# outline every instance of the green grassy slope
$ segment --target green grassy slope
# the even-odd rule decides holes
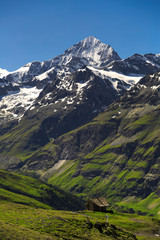
[[[135,234],[138,240],[156,239],[160,239],[160,221],[151,217],[146,216],[142,216],[134,214],[123,213],[115,212],[114,214],[108,213],[107,213],[109,217],[109,224],[112,224],[124,229],[125,229]],[[94,218],[104,219],[105,218],[105,214],[104,213],[94,212],[86,212],[87,214],[88,215]]]
[[[94,196],[98,190],[100,195],[106,196],[112,204],[113,201],[120,205],[127,208],[131,211],[144,212],[151,214],[155,214],[159,217],[160,209],[160,154],[159,150],[160,144],[160,114],[160,94],[157,88],[146,87],[138,85],[126,94],[117,102],[109,106],[104,112],[99,115],[91,122],[73,131],[66,134],[51,142],[31,156],[25,166],[29,170],[33,170],[37,171],[41,165],[44,159],[48,157],[47,167],[49,171],[44,167],[40,168],[43,170],[42,176],[51,183],[83,196]],[[61,167],[56,170],[52,171],[52,166],[60,159],[68,159]]]
[[[51,208],[55,209],[78,210],[83,208],[83,202],[78,198],[56,187],[49,186],[38,180],[30,177],[20,175],[6,171],[2,170],[0,170],[0,200],[11,202],[19,203],[36,207],[41,208],[51,209]]]
[[[160,128],[159,108],[153,109],[147,113],[148,104],[147,105],[139,106],[135,109],[121,109],[121,114],[119,114],[120,111],[118,106],[116,117],[114,118],[110,118],[110,121],[119,121],[119,124],[114,135],[110,135],[96,148],[91,152],[83,157],[68,161],[68,162],[55,172],[53,176],[49,176],[49,183],[53,183],[56,184],[81,195],[93,195],[96,191],[110,199],[111,202],[116,200],[117,202],[122,201],[130,208],[134,208],[135,211],[149,212],[151,214],[156,214],[160,212],[160,197],[159,193],[160,171],[160,161],[159,152],[160,140],[159,136]],[[106,120],[106,115],[111,115],[111,108],[110,107],[104,114]],[[94,120],[96,121],[102,120],[103,114]],[[136,119],[132,118],[135,113],[136,115]]]
[[[106,221],[105,213],[91,212],[86,211],[84,212],[77,212],[61,211],[45,209],[39,209],[24,205],[6,202],[0,200],[0,238],[5,240],[6,239],[12,240],[17,239],[19,240],[24,239],[41,239],[39,240],[46,239],[57,239],[57,240],[61,239],[65,240],[66,239],[71,240],[75,239],[92,240],[105,240],[103,239],[111,240],[115,239],[120,240],[128,240],[126,239],[135,240],[141,240],[158,239],[157,235],[159,234],[159,222],[149,217],[143,216],[139,216],[131,214],[122,214],[116,213],[112,214],[108,213],[109,217],[109,224]]]

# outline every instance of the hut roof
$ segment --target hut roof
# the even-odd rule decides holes
[[[107,202],[106,198],[102,197],[98,198],[99,197],[91,199],[89,200],[93,202],[100,207],[105,207],[109,206],[108,202]]]

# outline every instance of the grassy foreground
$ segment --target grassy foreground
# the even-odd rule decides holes
[[[147,216],[141,216],[130,214],[126,214],[116,213],[114,214],[108,213],[109,217],[109,225],[106,221],[105,213],[92,212],[86,211],[80,212],[76,212],[56,210],[37,208],[20,204],[12,203],[0,200],[0,239],[9,240],[33,240],[37,239],[41,240],[46,239],[48,240],[53,239],[57,240],[61,239],[65,240],[66,239],[80,239],[89,240],[91,239],[96,240],[100,239],[101,240],[105,239],[110,240],[114,239],[125,240],[125,239],[134,240],[160,239],[158,236],[159,232],[159,225],[158,221],[153,221],[153,219]]]
[[[114,214],[107,213],[109,217],[109,224],[112,224],[131,232],[137,236],[135,237],[139,240],[145,240],[160,239],[160,220],[155,219],[151,217],[147,216],[137,215],[135,214],[119,213],[118,212]],[[93,212],[87,212],[88,215],[95,218],[101,219],[101,220],[105,218],[105,213]]]
[[[36,179],[29,177],[20,175],[6,171],[0,169],[0,239],[5,240],[41,240],[45,239],[66,240],[80,239],[87,240],[101,240],[106,239],[110,240],[114,239],[121,240],[139,240],[160,239],[160,220],[153,219],[153,217],[145,216],[141,216],[133,214],[115,213],[114,214],[108,213],[109,217],[109,223],[107,222],[105,213],[92,212],[86,211],[78,211],[85,206],[84,204],[79,198],[52,186],[46,184]]]

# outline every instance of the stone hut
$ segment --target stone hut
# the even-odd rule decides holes
[[[109,205],[106,199],[107,198],[101,197],[95,197],[97,198],[90,199],[87,201],[86,206],[86,210],[94,211],[105,212],[106,212],[106,209]]]

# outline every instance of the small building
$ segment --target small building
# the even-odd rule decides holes
[[[94,211],[105,212],[106,212],[106,207],[110,206],[109,205],[106,199],[107,198],[102,197],[98,198],[98,197],[92,199],[91,200],[90,198],[86,204],[86,210]]]

